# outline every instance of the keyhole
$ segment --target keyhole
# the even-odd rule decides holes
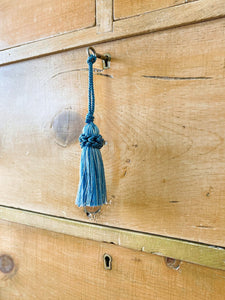
[[[104,254],[103,258],[104,260],[104,268],[107,270],[111,270],[112,268],[112,257],[108,254]]]
[[[108,60],[105,60],[105,68],[108,68]]]
[[[106,54],[104,55],[108,58],[104,60],[103,61],[103,69],[109,69],[110,68],[111,56],[110,54]]]

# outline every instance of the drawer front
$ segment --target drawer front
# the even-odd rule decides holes
[[[120,19],[142,14],[148,12],[171,7],[197,0],[150,0],[152,1],[144,0],[135,1],[129,0],[114,0],[114,15],[115,19]]]
[[[96,219],[98,223],[224,246],[225,220],[224,184],[225,176],[224,124],[225,116],[224,56],[225,44],[224,31],[225,19],[218,20],[125,39],[96,46],[96,50],[101,53],[111,53],[113,59],[109,70],[101,71],[101,62],[96,63],[94,76],[96,95],[96,123],[108,144],[101,149],[105,166],[109,205],[103,207],[101,214]],[[86,52],[84,48],[0,67],[1,92],[0,113],[0,135],[1,143],[0,176],[1,204],[18,207],[81,220],[88,220],[82,209],[78,209],[74,204],[79,180],[79,167],[81,150],[78,139],[82,129],[87,111],[88,71],[86,63]]]
[[[64,300],[75,299],[79,300],[94,299],[108,300],[137,299],[155,300],[182,299],[210,300],[222,299],[225,291],[225,272],[188,263],[181,262],[178,270],[167,267],[162,257],[131,250],[110,244],[86,240],[18,224],[0,221],[0,299],[5,300],[59,299]],[[103,258],[104,254],[110,255],[112,259],[111,270],[105,270]]]
[[[59,34],[95,25],[95,1],[91,0],[85,0],[81,1],[77,0],[69,0],[65,1],[61,0],[49,0],[45,1],[39,0],[20,0],[19,2],[15,0],[5,0],[0,2],[1,23],[0,26],[0,49],[8,48],[17,45],[45,38]]]

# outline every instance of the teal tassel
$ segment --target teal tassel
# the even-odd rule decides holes
[[[93,123],[94,119],[95,99],[94,93],[93,78],[93,65],[96,60],[96,55],[90,55],[87,61],[89,68],[89,111],[86,118],[86,124],[81,135],[80,135],[79,139],[82,150],[80,166],[80,179],[76,201],[76,205],[79,207],[86,206],[92,207],[99,206],[106,204],[107,200],[106,193],[106,185],[105,180],[104,167],[102,158],[100,150],[105,143],[104,139],[102,137],[99,133],[98,127]]]

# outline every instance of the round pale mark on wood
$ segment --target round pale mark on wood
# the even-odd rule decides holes
[[[3,273],[9,273],[13,270],[14,266],[14,262],[12,258],[8,255],[4,255],[6,254],[0,256],[0,271]]]
[[[82,132],[82,129],[84,125],[84,121],[81,116],[81,115],[76,112],[69,109],[68,109],[61,112],[55,116],[52,122],[52,127],[54,131],[55,140],[58,145],[65,147],[69,145],[78,141],[79,136]]]

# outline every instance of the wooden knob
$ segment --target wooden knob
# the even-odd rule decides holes
[[[13,270],[14,266],[14,262],[12,258],[8,255],[4,255],[6,254],[0,256],[0,271],[3,273],[9,273]]]

